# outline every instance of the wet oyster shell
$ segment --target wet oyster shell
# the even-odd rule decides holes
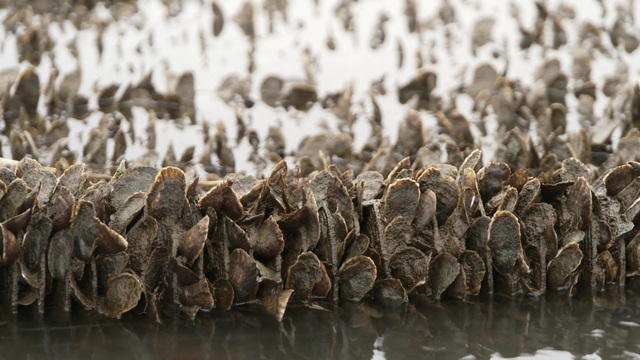
[[[367,295],[372,289],[375,283],[377,272],[374,262],[368,256],[358,256],[350,259],[341,265],[337,275],[340,295],[340,299],[355,302],[361,301],[363,297]]]

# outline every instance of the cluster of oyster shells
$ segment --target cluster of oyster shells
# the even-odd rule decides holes
[[[55,42],[46,27],[67,18],[64,9],[44,17],[40,26],[27,22],[50,5],[37,1],[29,7],[16,6],[4,20],[5,29],[19,35],[16,46],[24,69],[10,69],[0,74],[3,128],[11,156],[0,160],[0,292],[3,307],[13,313],[24,307],[35,307],[41,314],[51,307],[69,311],[79,306],[116,318],[127,312],[147,314],[158,321],[166,314],[182,312],[192,317],[203,311],[255,308],[280,320],[290,304],[323,306],[369,301],[391,309],[419,301],[435,301],[501,294],[509,296],[586,292],[592,294],[640,276],[639,204],[640,92],[623,61],[616,73],[603,80],[591,75],[593,57],[636,52],[637,41],[622,7],[605,43],[602,29],[584,22],[573,49],[571,74],[564,71],[560,59],[545,59],[534,74],[535,84],[526,84],[490,63],[477,64],[470,83],[462,80],[449,95],[437,90],[440,75],[421,60],[412,77],[395,88],[397,104],[409,109],[398,116],[397,138],[391,141],[385,130],[380,101],[387,93],[384,78],[370,84],[367,101],[372,110],[364,117],[372,132],[361,147],[355,147],[357,114],[353,86],[334,92],[320,92],[314,79],[313,55],[304,52],[305,81],[287,80],[275,75],[263,78],[257,95],[252,93],[253,78],[230,74],[218,85],[217,96],[236,112],[236,137],[230,137],[222,123],[210,132],[211,123],[199,117],[195,100],[197,73],[181,72],[168,93],[157,90],[151,73],[136,82],[99,87],[91,97],[80,94],[81,70],[59,77],[54,67],[45,84],[36,68]],[[338,120],[337,129],[306,135],[294,152],[287,152],[287,137],[281,126],[271,126],[262,139],[247,113],[256,103],[298,115],[321,108]],[[571,20],[571,9],[559,5],[556,12],[539,1],[534,29],[521,28],[521,49],[563,49],[569,45],[562,23]],[[203,135],[178,156],[172,146],[159,155],[156,125],[162,122],[190,123]],[[249,75],[255,69],[255,6],[248,0],[234,19],[251,44]],[[70,122],[100,116],[79,152],[69,147]],[[474,54],[492,44],[493,19],[482,19],[475,24],[471,43]],[[103,31],[106,23],[94,23],[92,4],[72,1],[74,27],[95,26]],[[248,142],[256,175],[236,172],[236,147]],[[418,21],[415,2],[408,0],[405,7],[410,33],[421,33],[435,25]],[[352,2],[344,0],[334,9],[347,31],[353,31]],[[385,43],[388,18],[383,13],[369,45],[375,51]],[[445,27],[455,21],[455,8],[445,0],[434,22]],[[135,2],[107,2],[114,19],[135,12]],[[213,2],[213,36],[221,35],[226,21],[221,6]],[[134,109],[148,111],[144,134],[136,134]],[[287,1],[266,1],[270,16],[286,13]],[[146,152],[132,159],[127,156],[127,147],[143,141]],[[458,99],[471,99],[472,117],[466,116],[457,108]],[[604,113],[595,114],[596,98],[604,96]],[[483,142],[490,138],[493,151],[483,159]],[[404,62],[404,49],[398,45],[399,68]],[[429,115],[436,126],[424,125]],[[581,130],[568,131],[577,121]]]
[[[482,165],[480,150],[474,150],[457,166],[443,164],[414,168],[410,156],[402,160],[390,171],[366,170],[357,174],[327,162],[325,168],[303,175],[299,167],[291,169],[282,160],[265,179],[233,173],[213,182],[188,181],[180,168],[126,167],[124,161],[110,177],[90,172],[84,165],[71,165],[60,173],[26,157],[19,161],[5,160],[0,172],[0,228],[2,236],[0,277],[4,305],[14,313],[24,306],[35,305],[40,313],[52,306],[69,312],[75,305],[114,317],[130,311],[145,313],[160,321],[164,313],[183,312],[194,318],[198,312],[252,306],[280,319],[289,304],[332,304],[371,301],[392,309],[414,300],[465,299],[481,295],[542,295],[550,291],[572,295],[581,289],[592,295],[608,286],[623,286],[627,278],[640,275],[640,236],[634,223],[640,210],[640,163],[632,162],[598,173],[575,158],[565,159],[557,170],[535,176],[529,169],[513,169],[503,161]]]

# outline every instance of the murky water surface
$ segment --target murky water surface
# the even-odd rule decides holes
[[[427,358],[442,359],[524,358],[547,359],[632,359],[640,357],[640,299],[636,293],[627,292],[626,296],[608,294],[591,301],[550,296],[540,299],[505,300],[500,298],[467,302],[450,302],[437,305],[423,305],[417,310],[387,312],[365,305],[345,305],[336,313],[324,310],[304,308],[290,309],[281,324],[250,311],[237,311],[222,315],[201,316],[194,322],[179,318],[159,324],[135,316],[120,321],[105,319],[89,313],[69,319],[51,317],[39,320],[22,312],[17,321],[6,322],[0,328],[0,359],[144,359],[159,358],[182,359],[200,358],[223,359],[274,359],[289,358],[312,359],[401,359]]]

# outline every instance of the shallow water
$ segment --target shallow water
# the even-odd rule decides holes
[[[179,317],[157,325],[149,320],[132,316],[119,320],[111,320],[86,312],[72,319],[48,318],[39,320],[23,312],[19,317],[0,326],[0,359],[30,358],[35,359],[143,359],[158,358],[181,359],[201,358],[224,359],[272,359],[289,358],[312,359],[403,359],[425,358],[444,359],[524,358],[547,359],[619,359],[640,358],[640,299],[637,293],[627,292],[626,297],[612,290],[592,300],[549,295],[543,298],[504,299],[499,297],[467,302],[454,301],[436,305],[423,304],[419,309],[388,312],[364,305],[343,304],[338,313],[320,309],[294,308],[288,310],[281,324],[249,310],[232,312],[224,315],[212,314],[201,315],[195,322]]]

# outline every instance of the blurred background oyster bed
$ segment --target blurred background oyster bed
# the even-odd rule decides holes
[[[156,165],[186,160],[183,165],[201,174],[240,171],[263,174],[281,158],[294,153],[303,156],[321,150],[331,158],[357,158],[362,164],[403,137],[422,133],[425,163],[461,161],[455,152],[483,148],[485,161],[505,159],[500,143],[510,128],[527,135],[540,158],[552,151],[560,161],[572,154],[583,161],[592,155],[585,149],[567,148],[566,143],[588,141],[604,152],[616,151],[621,138],[633,127],[633,90],[640,66],[637,60],[638,8],[633,1],[603,1],[489,2],[448,0],[440,2],[398,1],[390,3],[382,1],[160,1],[8,1],[2,9],[2,50],[0,57],[4,115],[3,155],[19,159],[26,153],[51,166],[61,157],[105,168],[117,165],[122,157]],[[37,111],[25,114],[16,98],[17,78],[33,66],[39,85],[23,97],[39,96]],[[419,109],[408,130],[402,125],[412,109]],[[612,165],[635,158],[623,150]],[[636,142],[635,131],[621,144]],[[315,136],[328,131],[330,139]]]

